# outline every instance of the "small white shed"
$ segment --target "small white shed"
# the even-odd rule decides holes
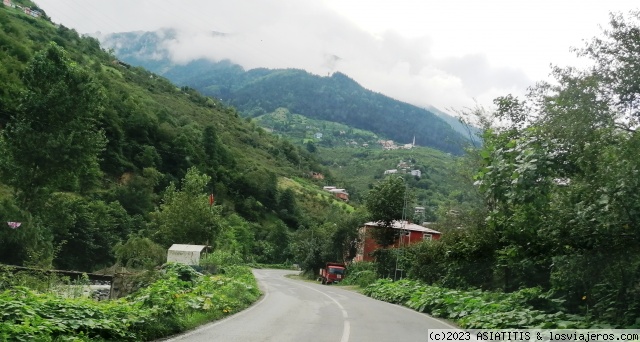
[[[178,244],[174,244],[169,248],[167,258],[167,262],[171,262],[180,263],[188,265],[199,265],[201,256],[209,250],[209,246],[203,245],[194,245]]]

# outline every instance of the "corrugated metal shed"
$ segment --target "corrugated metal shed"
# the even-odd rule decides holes
[[[204,245],[196,245],[178,244],[174,244],[169,248],[167,258],[167,262],[173,262],[180,263],[188,265],[199,265],[200,260],[202,253],[207,251],[211,247]]]

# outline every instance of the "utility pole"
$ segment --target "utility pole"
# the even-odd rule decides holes
[[[403,207],[401,223],[401,228],[400,237],[397,250],[396,251],[396,262],[394,276],[394,281],[398,280],[398,272],[400,272],[400,279],[404,278],[403,277],[403,273],[404,269],[399,269],[399,261],[400,257],[404,252],[403,248],[404,246],[404,238],[406,233],[407,213],[408,192],[407,185],[403,178],[400,176],[403,180],[404,186],[405,184],[405,189],[403,199]]]

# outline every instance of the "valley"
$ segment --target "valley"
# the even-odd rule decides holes
[[[380,77],[371,60],[388,61],[399,68],[386,69],[386,82],[414,95],[459,97],[457,82],[474,80],[464,86],[484,93],[483,84],[490,84],[491,93],[523,79],[516,70],[489,67],[481,55],[447,61],[427,58],[430,68],[419,68],[420,59],[397,59],[417,44],[388,44],[395,36],[325,34],[349,40],[348,46],[367,39],[376,47],[355,62],[334,54],[315,56],[318,63],[331,62],[321,75],[294,66],[245,68],[229,59],[216,59],[205,53],[234,47],[225,44],[247,35],[211,30],[212,17],[206,17],[205,44],[196,41],[200,53],[179,59],[171,45],[192,36],[179,35],[176,28],[84,34],[53,20],[46,9],[30,0],[4,0],[0,6],[0,223],[0,292],[0,341],[147,341],[170,337],[218,319],[209,331],[219,336],[268,340],[270,336],[312,338],[323,331],[284,324],[277,328],[264,319],[258,329],[238,331],[243,322],[221,321],[257,302],[272,303],[260,309],[297,322],[332,326],[334,338],[372,340],[368,326],[383,327],[390,341],[403,329],[388,318],[389,305],[319,285],[310,286],[281,277],[295,270],[301,278],[316,279],[325,266],[340,264],[340,284],[357,287],[364,295],[450,320],[465,329],[551,329],[636,328],[640,314],[640,158],[639,110],[640,12],[611,13],[609,27],[574,51],[592,67],[552,67],[550,80],[532,83],[526,95],[496,94],[489,109],[479,106],[461,111],[481,128],[468,127],[430,104],[414,105],[366,88],[337,66],[350,63]],[[90,272],[125,282],[117,299],[101,293],[91,300],[72,290],[61,297],[59,288],[78,289]],[[432,321],[404,309],[413,327],[405,339],[418,340]],[[353,300],[379,311],[362,320],[351,316]],[[247,21],[272,20],[278,24],[290,22],[243,6],[242,13],[257,13]],[[298,46],[283,41],[278,57],[291,56]],[[337,306],[309,299],[314,293],[328,296]],[[172,15],[193,7],[172,4],[166,12]],[[145,20],[140,13],[130,13],[138,2],[117,9]],[[144,8],[145,14],[170,3],[157,2]],[[192,335],[194,340],[208,340],[206,329]],[[189,258],[169,259],[170,252],[188,253]],[[406,72],[425,82],[406,83]],[[245,25],[261,36],[263,26]],[[291,313],[309,304],[304,316]]]

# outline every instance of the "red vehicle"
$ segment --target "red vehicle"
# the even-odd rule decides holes
[[[345,276],[345,271],[346,267],[345,264],[328,262],[324,269],[320,269],[318,281],[319,280],[324,284],[329,284],[339,282],[343,280]]]

